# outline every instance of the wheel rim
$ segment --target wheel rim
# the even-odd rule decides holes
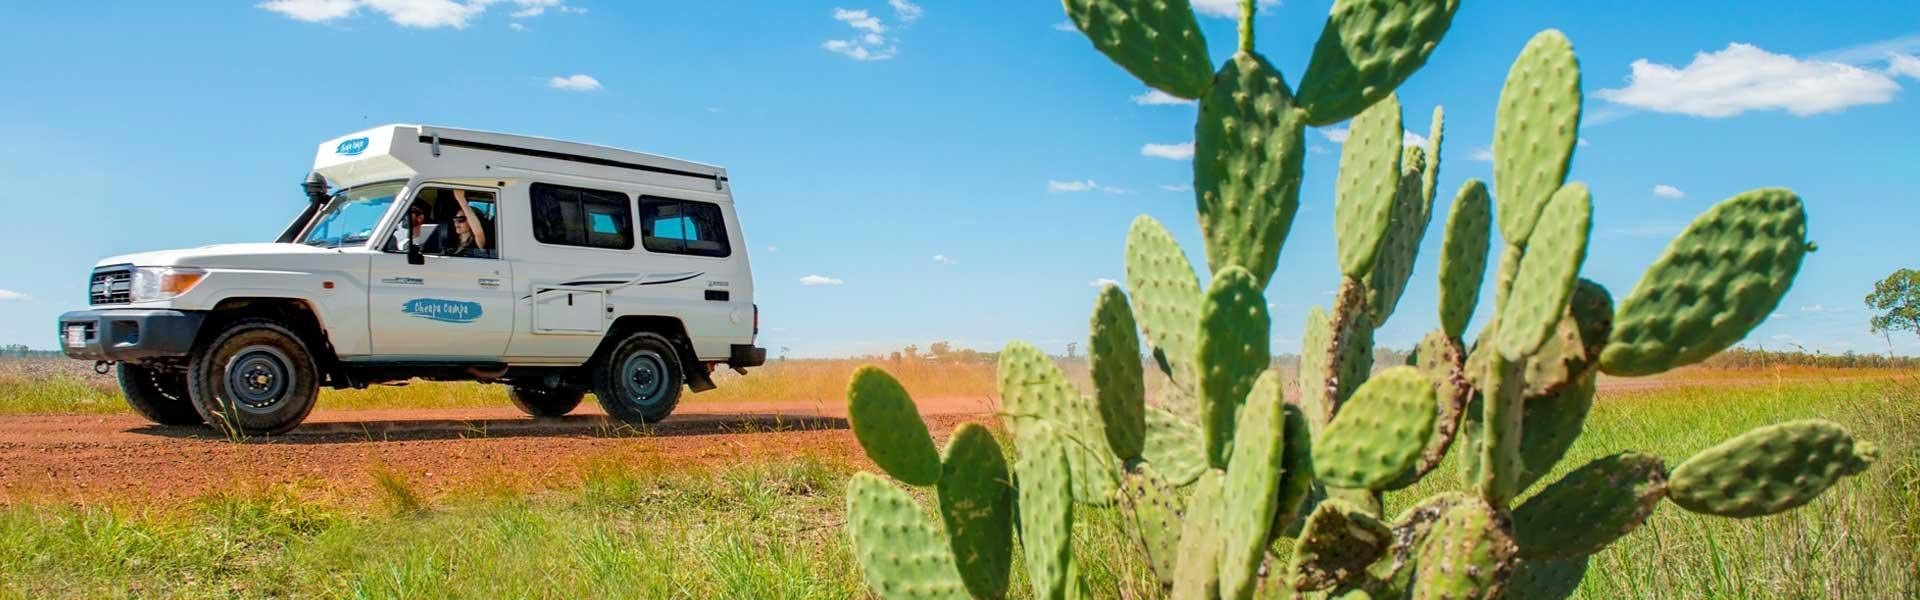
[[[235,353],[228,363],[225,378],[226,390],[236,407],[245,412],[259,414],[271,412],[283,401],[296,384],[291,360],[277,348],[265,345],[256,345],[246,347]]]
[[[667,385],[668,376],[665,363],[659,355],[651,352],[636,352],[623,362],[621,372],[621,381],[629,403],[642,407],[649,407],[659,402],[664,395]]]

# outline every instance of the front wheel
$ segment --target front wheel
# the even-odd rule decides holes
[[[192,403],[205,422],[221,430],[246,434],[276,434],[288,432],[301,423],[312,409],[318,394],[317,368],[310,352],[296,334],[274,321],[263,319],[248,319],[231,323],[191,360],[187,377]]]
[[[676,406],[684,383],[684,377],[678,355],[666,338],[654,333],[636,333],[618,343],[593,369],[593,391],[598,402],[608,414],[625,422],[637,424],[657,422],[667,417]]]
[[[530,416],[538,418],[545,417],[560,417],[566,415],[580,404],[585,394],[583,390],[564,388],[554,388],[539,386],[510,385],[508,388],[509,396],[514,405]]]
[[[190,400],[186,378],[182,372],[120,362],[116,368],[116,379],[130,407],[141,416],[156,424],[177,426],[198,425],[204,422]]]

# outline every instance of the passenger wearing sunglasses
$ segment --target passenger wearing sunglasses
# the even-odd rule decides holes
[[[442,244],[442,255],[482,258],[491,258],[492,254],[488,242],[486,224],[467,202],[464,190],[455,189],[451,191],[460,211],[453,216],[454,241]]]

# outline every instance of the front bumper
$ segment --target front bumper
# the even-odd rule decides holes
[[[138,362],[146,359],[185,356],[191,351],[194,340],[205,317],[205,313],[170,310],[135,309],[106,309],[67,312],[59,317],[58,341],[67,357],[84,360]],[[80,328],[75,336],[73,328]]]
[[[766,361],[766,350],[749,344],[735,344],[730,346],[730,357],[728,361],[729,366],[736,369],[742,369],[750,367],[756,367],[764,365]]]

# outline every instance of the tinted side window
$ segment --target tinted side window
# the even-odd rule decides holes
[[[626,195],[616,192],[534,183],[530,188],[535,239],[543,243],[614,249],[632,249],[633,245],[631,204]]]
[[[722,211],[717,204],[652,197],[642,197],[640,203],[643,243],[647,251],[713,257],[725,257],[731,255]]]

